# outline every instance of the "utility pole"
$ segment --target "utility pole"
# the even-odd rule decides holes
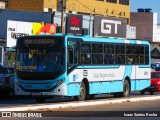
[[[62,6],[61,17],[61,33],[64,34],[64,10],[66,9],[66,5],[65,0],[61,0],[62,4],[61,2]]]

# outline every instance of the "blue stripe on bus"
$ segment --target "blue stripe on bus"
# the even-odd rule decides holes
[[[123,39],[119,39],[115,38],[116,39],[112,38],[96,38],[90,37],[92,38],[88,37],[77,37],[73,36],[75,37],[68,36],[65,38],[76,38],[74,39],[79,38],[83,39],[81,40],[88,42],[86,41],[91,42],[99,42],[112,43],[124,43],[124,40]]]
[[[106,38],[102,39],[101,42],[102,42],[109,43],[124,43],[124,40],[117,39],[113,39],[109,38],[108,40],[108,38],[104,39]],[[101,39],[99,37],[98,39],[94,39],[93,42],[99,42],[100,42],[99,40]],[[84,39],[86,42],[87,40],[86,38],[86,40]]]
[[[123,79],[124,81],[127,76],[130,78],[131,78],[132,68],[134,66],[130,65],[125,67],[125,71]]]
[[[143,43],[141,44],[145,44],[149,45],[149,42],[147,41],[142,41],[144,40],[140,41]]]
[[[148,64],[149,65],[138,65],[139,68],[148,68],[152,67]]]
[[[130,40],[130,44],[136,44],[136,41],[134,40]]]
[[[53,36],[65,36],[65,40],[67,43],[67,39],[70,38],[76,38],[74,39],[79,38],[83,39],[81,40],[88,42],[86,41],[98,42],[113,43],[125,43],[125,39],[111,38],[95,38],[91,37],[79,36],[67,35],[57,34]],[[149,45],[149,43],[150,42],[146,41],[141,40],[142,44],[146,44]],[[131,45],[132,44],[136,44],[136,40],[130,40]],[[67,45],[66,43],[65,45]]]

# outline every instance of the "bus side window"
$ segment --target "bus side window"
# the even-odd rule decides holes
[[[68,48],[68,64],[69,66],[73,65],[73,48],[69,47]]]
[[[0,65],[0,74],[4,73],[3,72],[3,68],[1,64]]]
[[[8,60],[12,59],[11,58],[11,52],[9,50],[8,55]]]
[[[78,64],[78,48],[76,44],[74,47],[73,57],[74,61],[75,66],[76,65]]]

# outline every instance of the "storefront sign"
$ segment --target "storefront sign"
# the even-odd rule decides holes
[[[117,37],[126,38],[126,30],[127,20],[122,18],[106,17],[99,16],[95,16],[94,23],[94,36],[100,36],[113,37]]]
[[[82,35],[82,15],[68,14],[67,21],[67,23],[66,27],[67,25],[67,29],[66,33],[69,34],[78,35]]]

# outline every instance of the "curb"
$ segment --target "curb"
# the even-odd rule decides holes
[[[156,100],[160,99],[160,96],[148,96],[150,97],[146,96],[148,97],[144,97],[130,98],[123,98],[111,100],[104,99],[102,100],[91,101],[75,102],[69,102],[57,104],[56,103],[47,105],[37,105],[35,106],[29,105],[17,107],[13,106],[15,107],[11,107],[5,108],[7,107],[3,108],[5,107],[0,108],[0,111],[29,111],[33,110],[46,109],[56,109],[68,107],[84,106],[98,105],[105,104],[121,103],[126,102],[130,102],[143,101]]]

